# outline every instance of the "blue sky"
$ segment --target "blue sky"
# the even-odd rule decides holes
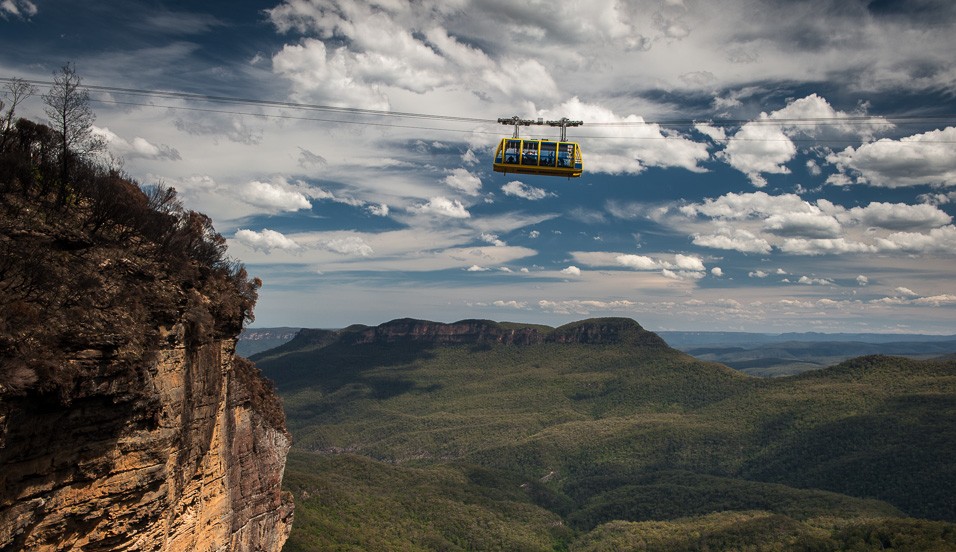
[[[353,323],[376,324],[403,316],[443,321],[484,318],[556,325],[586,317],[629,316],[651,330],[834,331],[956,333],[956,36],[956,5],[947,1],[625,1],[377,0],[187,2],[2,0],[0,4],[0,77],[49,82],[57,68],[70,61],[91,90],[97,132],[107,140],[113,160],[142,184],[162,182],[177,189],[189,208],[210,214],[233,254],[264,280],[254,326],[340,327]],[[584,150],[585,174],[579,179],[494,174],[490,169],[493,147],[513,130],[494,121],[511,116],[582,119],[585,125],[568,131]],[[43,121],[42,104],[32,97],[19,113]],[[530,127],[524,136],[554,136],[548,127]],[[174,95],[130,93],[118,89],[178,93]]]

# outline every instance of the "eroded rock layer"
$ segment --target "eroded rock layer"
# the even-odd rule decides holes
[[[28,396],[4,401],[0,407],[0,425],[3,429],[0,453],[2,496],[0,507],[0,546],[5,550],[134,550],[199,551],[212,550],[280,550],[291,528],[292,500],[280,492],[281,478],[290,442],[276,397],[251,363],[233,355],[234,340],[228,339],[188,348],[182,341],[182,327],[173,327],[153,363],[90,382],[86,391],[66,401]],[[106,365],[110,362],[96,351],[87,351],[73,362]],[[89,368],[85,373],[104,372]]]

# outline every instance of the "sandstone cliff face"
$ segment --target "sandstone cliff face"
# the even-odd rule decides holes
[[[33,165],[35,149],[27,136],[23,156],[0,150],[0,550],[74,551],[279,551],[286,539],[292,519],[291,496],[281,494],[281,479],[290,442],[277,396],[252,364],[234,355],[235,338],[251,315],[260,282],[248,278],[244,267],[225,256],[225,239],[213,230],[209,218],[184,208],[171,190],[156,189],[150,196],[114,172],[80,165],[66,195],[52,193],[48,185],[55,174]]]
[[[291,498],[279,491],[289,440],[276,399],[251,364],[233,356],[234,340],[228,339],[188,348],[183,342],[184,328],[178,324],[165,333],[165,345],[148,366],[99,378],[94,375],[85,389],[64,404],[57,400],[28,397],[0,402],[0,490],[0,550],[147,550],[182,551],[245,550],[280,551],[293,521]],[[89,349],[72,361],[102,367],[87,367],[86,374],[109,374],[109,354]]]

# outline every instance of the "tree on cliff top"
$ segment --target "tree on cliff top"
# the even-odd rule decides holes
[[[59,71],[54,73],[54,84],[42,98],[46,105],[45,112],[53,128],[58,134],[60,141],[59,155],[60,159],[60,177],[58,201],[61,205],[65,202],[71,177],[72,157],[87,158],[93,154],[104,150],[106,145],[104,140],[94,134],[92,126],[96,116],[91,108],[88,90],[81,87],[81,79],[77,74],[75,68],[68,61]]]

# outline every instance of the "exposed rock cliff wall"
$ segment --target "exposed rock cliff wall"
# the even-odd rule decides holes
[[[292,500],[279,491],[289,440],[276,399],[251,364],[233,355],[234,340],[216,341],[193,348],[184,345],[182,326],[175,326],[166,337],[168,345],[156,353],[154,361],[138,370],[111,374],[66,402],[29,395],[0,402],[0,490],[0,550],[162,550],[171,551],[242,550],[280,550],[291,528]],[[89,351],[73,362],[105,364],[98,351]],[[87,369],[96,381],[101,370]]]
[[[171,191],[160,189],[148,198],[137,186],[112,172],[102,173],[90,167],[71,184],[69,197],[49,193],[41,181],[5,180],[9,163],[24,161],[0,151],[0,551],[280,551],[293,521],[291,496],[281,493],[281,480],[290,440],[276,394],[251,363],[234,355],[235,340],[256,299],[259,282],[248,278],[243,267],[225,257],[225,240],[213,230],[207,217],[184,209]]]

